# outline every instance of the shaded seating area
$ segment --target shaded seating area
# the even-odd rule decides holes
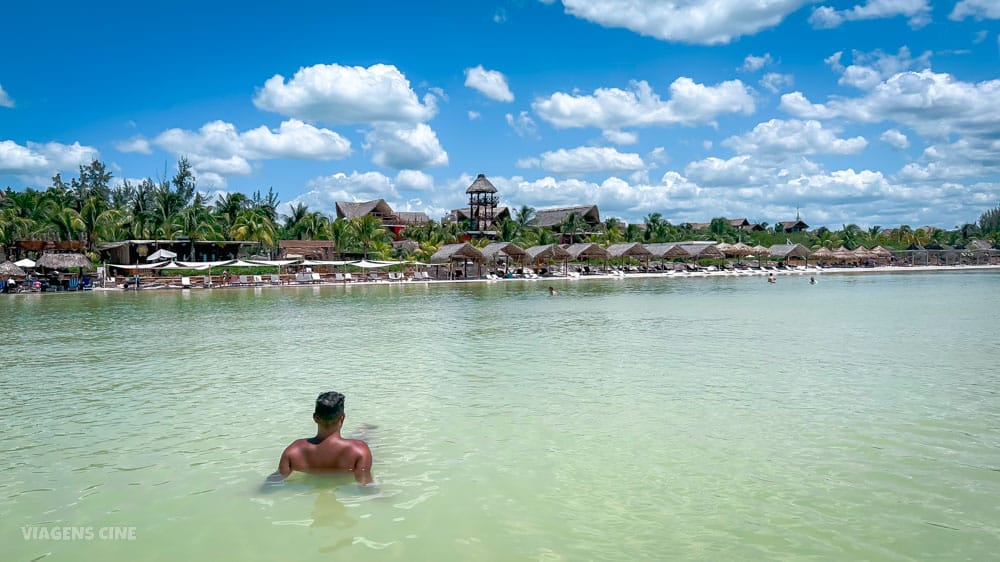
[[[526,254],[526,264],[534,270],[530,272],[525,271],[524,274],[531,275],[532,273],[541,274],[549,274],[552,262],[564,262],[569,259],[569,254],[562,246],[555,244],[533,246],[525,250]]]
[[[523,262],[527,256],[527,252],[519,246],[510,242],[495,242],[487,245],[480,250],[488,264],[495,266],[497,272],[501,273],[501,265],[503,274],[509,273],[513,266]]]
[[[643,244],[635,242],[631,243],[620,243],[610,245],[607,249],[611,259],[618,258],[623,271],[626,269],[626,263],[628,259],[632,259],[644,262],[644,268],[648,270],[648,264],[653,255]]]
[[[468,279],[470,275],[468,269],[470,263],[475,264],[475,277],[482,277],[482,267],[486,260],[485,256],[478,249],[467,242],[461,243],[444,245],[430,257],[429,263],[436,267],[438,279],[442,277],[442,266],[446,270],[445,274],[447,279]],[[458,264],[462,267],[457,268]]]

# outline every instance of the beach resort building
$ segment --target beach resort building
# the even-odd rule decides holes
[[[350,219],[358,218],[368,215],[376,217],[381,223],[383,227],[390,231],[397,237],[407,226],[419,226],[431,221],[425,212],[396,211],[383,199],[361,202],[335,202],[337,218]]]

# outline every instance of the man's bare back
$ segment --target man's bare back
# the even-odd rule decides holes
[[[364,441],[343,438],[336,434],[332,434],[321,440],[317,437],[296,440],[284,450],[279,463],[279,472],[286,477],[293,471],[312,473],[352,472],[357,482],[363,484],[371,483],[371,469],[372,459],[370,449]]]
[[[351,472],[359,484],[367,484],[371,482],[372,455],[367,443],[361,440],[343,438],[340,433],[345,418],[344,411],[344,396],[336,392],[325,392],[317,398],[315,411],[313,418],[317,425],[317,433],[315,437],[296,440],[285,449],[280,458],[278,471],[267,479],[269,483],[279,481],[295,471],[311,473],[322,473]]]

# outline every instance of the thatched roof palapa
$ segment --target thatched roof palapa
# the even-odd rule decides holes
[[[589,225],[594,226],[600,223],[600,216],[598,207],[595,205],[586,205],[584,206],[579,206],[559,208],[543,209],[536,210],[535,217],[531,222],[531,226],[550,228],[555,227],[563,223],[566,217],[573,213],[577,214],[585,220]]]
[[[649,258],[654,255],[640,243],[620,243],[618,244],[614,244],[608,247],[607,250],[612,257],[624,257],[645,258]]]
[[[51,269],[56,269],[83,268],[92,269],[93,265],[87,257],[78,253],[46,253],[36,263],[36,267]]]
[[[466,242],[467,243],[451,244],[445,245],[432,255],[429,261],[432,264],[445,264],[457,261],[462,261],[485,262],[485,257],[477,248]]]
[[[26,273],[19,266],[9,261],[5,261],[7,262],[0,263],[0,275],[7,276],[24,276]]]
[[[678,243],[674,242],[670,243],[658,243],[644,244],[644,246],[650,253],[652,257],[656,258],[665,259],[673,257],[684,257],[682,256],[668,256],[667,254],[673,249],[678,247]]]
[[[488,180],[484,174],[478,174],[478,175],[472,184],[468,187],[466,192],[467,194],[476,193],[497,193],[497,190],[493,184]]]
[[[884,257],[891,258],[893,253],[889,250],[880,245],[872,249],[871,252],[875,255],[879,257]]]
[[[778,244],[770,247],[770,256],[786,259],[795,258],[807,259],[811,253],[806,247],[801,244]]]
[[[555,261],[569,259],[569,253],[559,245],[552,244],[541,245],[530,247],[525,250],[528,258],[533,261],[537,262],[544,261]]]
[[[718,247],[716,244],[681,244],[680,248],[691,257],[699,259],[722,259],[726,256]]]
[[[834,257],[833,251],[826,247],[822,247],[810,253],[812,257],[820,259],[830,259]]]
[[[526,251],[514,243],[508,242],[498,242],[489,244],[482,249],[481,252],[487,261],[495,262],[504,257],[510,258],[519,259],[526,255]]]
[[[603,259],[607,259],[611,256],[607,250],[598,244],[594,243],[575,243],[564,248],[569,255],[569,259],[574,260]]]

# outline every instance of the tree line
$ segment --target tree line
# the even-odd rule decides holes
[[[358,254],[383,259],[410,257],[426,259],[443,245],[465,239],[471,223],[434,221],[404,228],[401,236],[412,243],[392,246],[393,237],[375,216],[347,219],[328,216],[301,203],[290,206],[288,214],[278,214],[279,199],[272,188],[248,196],[239,192],[227,193],[210,201],[197,189],[195,175],[187,158],[180,158],[172,176],[135,182],[125,180],[114,186],[112,173],[99,159],[79,167],[79,175],[66,183],[58,173],[45,190],[7,188],[0,199],[0,244],[8,247],[20,240],[78,241],[94,261],[99,243],[133,239],[239,240],[256,242],[258,254],[276,250],[279,240],[329,240],[335,254]],[[848,223],[838,230],[822,228],[807,232],[788,233],[765,224],[762,231],[744,231],[730,225],[724,217],[713,218],[707,229],[694,230],[685,224],[674,225],[658,213],[649,213],[641,223],[626,223],[614,217],[591,226],[579,213],[569,213],[556,228],[535,227],[536,209],[525,205],[514,210],[509,218],[496,225],[496,239],[526,246],[564,242],[594,242],[606,245],[622,242],[650,243],[701,240],[769,246],[790,241],[813,249],[880,245],[895,249],[932,244],[962,245],[974,239],[985,239],[1000,245],[1000,206],[983,213],[977,222],[950,229],[900,227],[886,230],[878,226],[864,228]],[[482,247],[492,239],[472,239],[473,244]]]

